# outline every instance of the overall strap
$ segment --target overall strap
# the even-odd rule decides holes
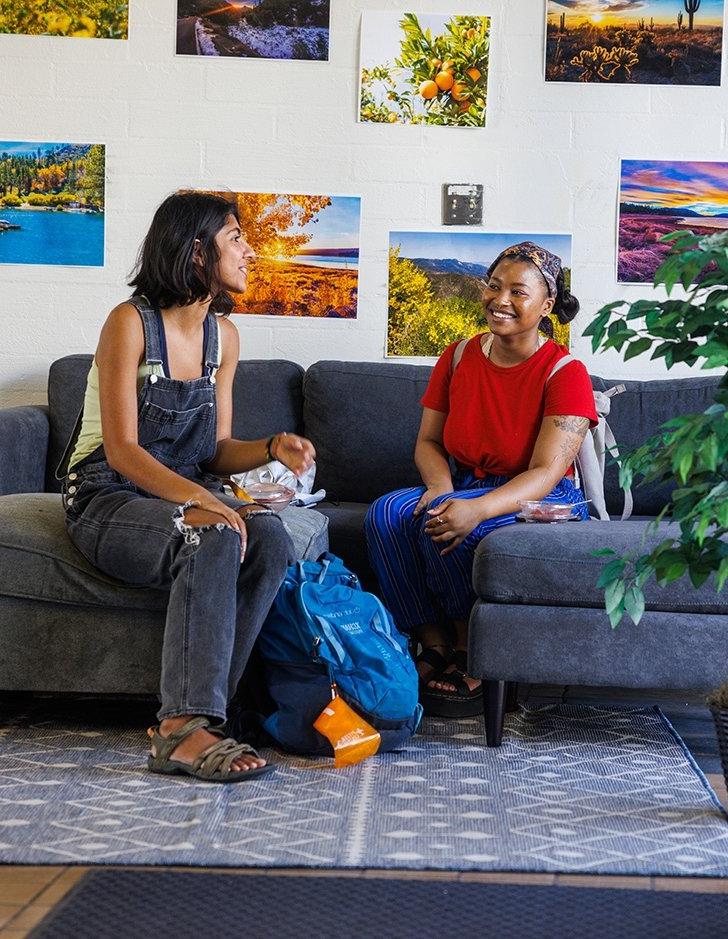
[[[154,312],[154,317],[155,323],[161,357],[161,362],[164,374],[168,379],[170,376],[170,371],[164,323],[162,318],[161,311],[157,308]]]
[[[222,351],[221,347],[219,321],[218,317],[213,313],[208,313],[204,323],[204,356],[205,374],[210,377],[214,377],[221,363],[221,355]]]
[[[164,365],[162,350],[163,330],[160,337],[160,327],[157,320],[157,312],[146,297],[140,295],[131,297],[128,302],[136,308],[142,320],[145,340],[145,360],[147,365]]]

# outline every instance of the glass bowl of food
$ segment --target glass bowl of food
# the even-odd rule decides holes
[[[568,521],[579,517],[574,511],[575,505],[570,503],[549,502],[541,500],[519,500],[518,503],[522,510],[515,517],[523,521],[530,522],[547,523]]]
[[[295,496],[295,491],[286,486],[275,483],[250,483],[245,488],[246,493],[257,503],[274,511],[279,511],[288,506]]]

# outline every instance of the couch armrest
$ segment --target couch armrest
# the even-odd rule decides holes
[[[29,405],[0,409],[0,495],[27,492],[43,492],[45,488],[45,476],[49,434],[49,419],[47,406]]]

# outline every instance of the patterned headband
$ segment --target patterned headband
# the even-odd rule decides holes
[[[504,249],[493,263],[491,270],[494,270],[498,263],[504,258],[515,255],[527,257],[540,271],[546,282],[551,297],[557,297],[557,278],[562,266],[561,259],[547,250],[531,242],[523,242]]]

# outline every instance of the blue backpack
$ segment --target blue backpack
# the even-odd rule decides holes
[[[316,562],[300,561],[290,567],[258,638],[258,648],[265,664],[267,690],[276,708],[263,722],[263,729],[286,750],[313,755],[333,756],[332,744],[311,726],[331,699],[331,682],[335,682],[341,697],[381,734],[380,752],[399,747],[416,731],[423,711],[418,701],[417,673],[405,639],[395,627],[390,614],[375,596],[362,590],[357,576],[348,570],[338,557],[325,553]]]

